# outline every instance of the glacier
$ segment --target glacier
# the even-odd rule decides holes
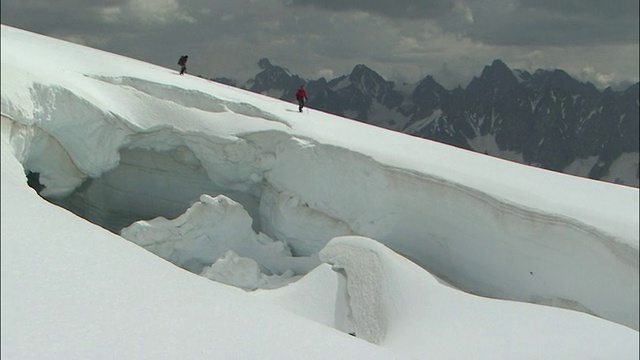
[[[311,318],[374,343],[401,343],[417,338],[393,326],[410,321],[418,309],[403,307],[403,281],[428,294],[461,290],[472,294],[460,301],[483,308],[492,298],[547,305],[584,312],[638,330],[638,189],[574,177],[512,163],[318,112],[296,113],[293,105],[196,77],[176,75],[174,71],[2,26],[2,119],[3,153],[8,150],[26,172],[38,173],[44,187],[40,196],[110,231],[191,272],[253,292],[252,297],[263,299],[286,298],[268,289],[280,289],[300,295],[311,277],[323,277],[337,301],[322,305]],[[422,320],[440,316],[430,309]],[[57,51],[45,51],[52,42]],[[18,53],[26,51],[32,55],[24,58]],[[517,308],[526,304],[507,303]]]

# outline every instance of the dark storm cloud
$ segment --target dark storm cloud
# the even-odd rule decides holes
[[[405,18],[409,19],[420,18],[435,18],[447,13],[452,10],[454,6],[453,1],[447,0],[293,0],[292,5],[311,5],[321,9],[333,11],[342,11],[357,10],[364,11],[383,16],[394,18]]]
[[[2,23],[8,25],[44,34],[55,34],[60,35],[78,33],[93,34],[102,32],[110,26],[103,21],[101,10],[110,7],[120,6],[128,2],[125,0],[104,0],[99,2],[88,0],[58,0],[54,1],[40,0],[1,0],[1,11]]]
[[[607,42],[628,42],[638,40],[638,0],[615,0],[611,1],[591,0],[464,0],[457,1],[441,0],[294,0],[291,3],[298,6],[309,5],[330,11],[347,11],[358,10],[399,20],[417,20],[422,19],[435,22],[443,29],[483,43],[508,46],[528,45],[584,45]]]
[[[639,2],[636,0],[615,0],[611,1],[593,0],[521,0],[520,4],[523,9],[535,9],[546,12],[558,13],[568,15],[589,15],[595,17],[602,17],[615,19],[618,18],[633,18],[638,19]]]
[[[172,5],[170,1],[159,2],[152,0],[58,0],[54,1],[44,0],[2,0],[1,7],[2,24],[70,41],[149,62],[170,67],[174,62],[175,54],[193,46],[180,39],[188,39],[190,34],[189,22],[178,19],[178,21],[165,21],[161,16],[176,17],[181,13],[171,15],[171,8],[163,13],[163,6]]]
[[[511,66],[544,67],[561,67],[577,72],[585,70],[592,77],[638,79],[638,0],[271,0],[2,0],[0,13],[3,24],[90,46],[167,67],[175,67],[176,55],[189,53],[191,70],[206,76],[226,76],[244,79],[256,74],[258,58],[268,57],[272,63],[287,67],[295,73],[310,78],[346,74],[357,64],[363,63],[387,75],[394,73],[414,78],[439,74],[438,81],[452,85],[463,84],[493,60],[499,57]]]
[[[548,45],[557,46],[638,42],[638,0],[628,0],[601,1],[597,0],[567,0],[563,1],[551,0],[494,1],[474,1],[469,3],[474,19],[473,24],[457,24],[453,22],[441,22],[442,27],[451,31],[458,31],[472,39],[486,43],[507,46],[531,45],[542,46]]]

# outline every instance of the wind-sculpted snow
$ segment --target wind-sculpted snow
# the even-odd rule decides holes
[[[45,187],[40,195],[99,225],[125,237],[191,271],[248,289],[269,288],[306,274],[318,261],[313,259],[334,238],[349,234],[375,239],[460,289],[483,296],[569,307],[638,329],[638,249],[637,190],[565,177],[466,152],[312,111],[310,115],[286,111],[292,105],[190,76],[180,77],[158,68],[148,69],[136,62],[116,70],[98,70],[83,60],[73,72],[38,67],[3,53],[2,100],[3,131],[25,170],[39,173]],[[354,319],[362,325],[358,332],[371,341],[381,341],[391,321],[383,310],[384,295],[366,292],[363,298],[351,298]],[[347,281],[358,288],[370,288],[380,277],[347,272]],[[602,210],[582,198],[597,195],[603,199]],[[249,269],[245,276],[231,277],[234,268]],[[617,207],[625,209],[617,219],[608,213]],[[369,266],[377,257],[359,257]],[[568,194],[575,186],[581,190],[579,197]],[[375,142],[377,138],[394,139],[387,144]],[[512,178],[496,178],[503,172]]]
[[[94,78],[114,85],[123,86],[127,86],[146,94],[154,98],[161,99],[167,101],[174,102],[185,107],[195,108],[207,112],[221,113],[226,111],[230,111],[234,113],[254,117],[258,117],[261,119],[275,121],[284,123],[281,119],[270,113],[260,109],[248,103],[240,103],[224,100],[214,96],[195,90],[188,90],[178,87],[165,84],[154,83],[146,80],[132,77],[96,77]]]
[[[333,265],[333,269],[343,274],[346,278],[346,282],[349,304],[351,311],[350,317],[354,325],[357,336],[374,343],[380,343],[385,337],[389,320],[389,311],[393,308],[392,304],[384,304],[391,295],[391,291],[388,287],[387,269],[380,259],[381,254],[367,246],[359,246],[358,241],[366,243],[366,239],[354,239],[347,237],[347,241],[337,238],[328,244],[319,254],[321,260]],[[376,242],[370,241],[369,246],[376,246]]]
[[[526,355],[538,354],[542,347],[556,348],[556,344],[562,344],[558,350],[545,355],[552,358],[576,358],[585,346],[593,342],[599,344],[585,356],[595,358],[608,357],[618,351],[618,340],[637,335],[632,332],[617,335],[614,328],[602,330],[601,336],[589,336],[576,340],[567,324],[576,323],[589,327],[594,318],[584,314],[507,301],[499,302],[465,293],[460,293],[453,298],[448,295],[459,291],[444,284],[406,259],[375,240],[358,236],[345,236],[332,239],[320,253],[321,260],[330,264],[346,281],[346,293],[340,296],[346,297],[349,307],[347,314],[356,336],[395,350],[401,355],[412,358],[411,348],[422,354],[440,354],[447,335],[465,330],[466,335],[462,343],[454,349],[446,348],[447,358],[463,359],[468,358],[517,358]],[[502,345],[490,348],[483,345],[487,334],[497,334]],[[325,285],[324,293],[333,295],[335,285]],[[502,326],[498,329],[495,322],[495,318],[500,318]],[[294,290],[288,293],[294,297],[298,296]],[[442,325],[441,319],[447,319],[446,325]],[[563,319],[556,323],[556,316]]]

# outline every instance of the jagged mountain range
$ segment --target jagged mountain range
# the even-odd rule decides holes
[[[357,65],[350,74],[327,80],[323,78],[312,80],[304,79],[283,67],[274,65],[266,58],[258,61],[261,71],[243,85],[229,78],[211,79],[295,103],[294,94],[300,84],[304,83],[308,94],[310,107],[370,124],[502,158],[555,171],[637,187],[639,183],[639,82],[622,91],[599,90],[593,84],[580,82],[561,70],[538,70],[532,73],[521,70],[511,70],[502,60],[495,60],[464,88],[446,89],[429,76],[414,84],[398,84],[386,80],[364,64]]]

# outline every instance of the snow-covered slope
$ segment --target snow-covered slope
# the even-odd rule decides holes
[[[510,358],[540,350],[543,357],[586,356],[638,357],[638,190],[530,168],[317,112],[297,113],[294,105],[133,60],[2,26],[2,354],[21,357],[47,354],[46,349],[67,357],[175,357],[181,349],[185,358],[201,358],[209,354],[248,358],[260,355],[279,358],[368,357],[447,357],[500,354]],[[40,174],[44,197],[105,228],[111,233],[38,198],[26,185],[25,170]],[[470,295],[436,280],[426,269],[456,287],[478,295],[566,307],[597,315]],[[187,272],[133,245],[123,237],[170,261],[203,277]],[[250,289],[263,288],[247,294],[204,277]]]

